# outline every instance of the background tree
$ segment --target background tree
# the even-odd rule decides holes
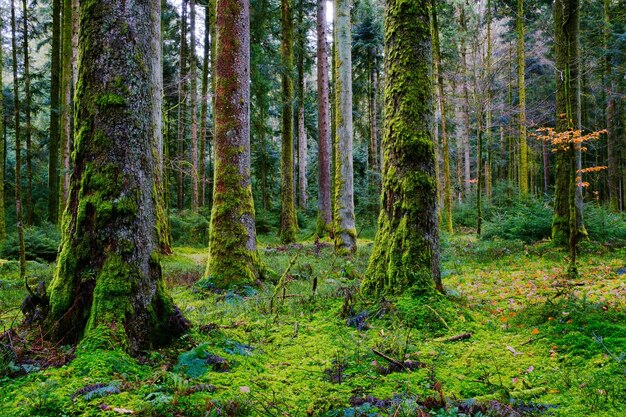
[[[48,219],[51,223],[58,224],[59,198],[59,165],[60,105],[60,86],[61,64],[61,0],[52,0],[52,29],[51,52],[50,111],[50,121],[49,132],[50,136],[49,149],[48,192]]]
[[[166,292],[159,259],[158,205],[163,204],[155,190],[155,146],[161,143],[161,104],[162,88],[160,48],[160,1],[125,3],[119,0],[104,0],[98,3],[81,3],[79,12],[81,24],[79,79],[77,95],[76,136],[70,197],[63,223],[63,237],[56,271],[50,287],[50,306],[48,322],[53,339],[70,343],[104,325],[116,329],[121,340],[131,352],[167,341],[185,329],[186,323]]]
[[[386,74],[385,111],[383,145],[386,158],[383,170],[383,184],[381,209],[374,247],[362,288],[367,295],[398,294],[412,286],[419,291],[429,291],[434,285],[441,290],[439,254],[434,147],[432,130],[433,122],[433,95],[431,76],[431,38],[429,20],[429,0],[407,2],[392,0],[385,5],[385,70]]]
[[[336,250],[340,253],[354,253],[357,249],[357,236],[355,224],[353,176],[353,134],[352,111],[352,93],[351,24],[350,20],[351,0],[337,0],[334,6],[335,38],[336,53],[335,58],[335,65],[336,81],[335,85],[336,119],[337,126],[336,131],[335,148],[335,182],[334,233]]]

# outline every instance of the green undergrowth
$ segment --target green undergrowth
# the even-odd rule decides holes
[[[265,242],[259,249],[261,257],[280,277],[292,263],[283,279],[228,291],[217,291],[201,276],[206,260],[206,250],[177,247],[174,255],[164,260],[163,269],[177,306],[193,324],[192,330],[167,348],[146,352],[138,358],[131,358],[116,344],[115,330],[102,329],[75,349],[75,359],[61,367],[0,377],[0,416],[106,416],[131,412],[146,416],[463,416],[539,415],[572,416],[617,416],[626,411],[626,275],[619,275],[626,266],[626,250],[589,245],[583,248],[580,260],[581,277],[575,282],[565,281],[566,253],[546,242],[530,245],[505,241],[486,241],[465,235],[444,238],[443,280],[448,294],[417,297],[409,295],[372,304],[358,292],[371,248],[371,241],[359,240],[359,254],[351,259],[334,256],[331,242],[307,243],[285,246]],[[402,363],[405,369],[393,369],[393,364],[374,351]],[[519,414],[504,414],[514,406]],[[465,334],[458,342],[446,339]]]

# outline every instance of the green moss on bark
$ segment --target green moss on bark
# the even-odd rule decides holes
[[[374,247],[362,288],[364,293],[376,296],[399,294],[410,287],[417,293],[433,292],[435,285],[440,289],[439,248],[436,197],[435,158],[432,129],[433,117],[431,73],[431,43],[429,23],[429,1],[394,0],[386,3],[385,54],[385,66],[387,81],[385,93],[385,111],[383,147],[386,161],[383,176],[381,210]]]

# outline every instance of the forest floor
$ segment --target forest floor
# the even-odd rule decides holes
[[[292,262],[283,287],[270,284],[222,293],[212,292],[210,282],[201,279],[206,259],[206,249],[176,248],[174,255],[164,260],[164,272],[177,305],[193,325],[192,330],[173,345],[132,359],[119,349],[99,350],[84,342],[75,349],[63,347],[54,350],[63,366],[40,369],[42,362],[5,358],[4,367],[13,373],[0,378],[0,416],[87,416],[135,414],[149,416],[429,416],[496,415],[617,416],[626,411],[626,249],[583,244],[579,278],[574,283],[565,279],[565,252],[547,242],[531,245],[481,241],[467,234],[443,240],[443,279],[449,295],[445,298],[414,299],[410,297],[374,304],[362,299],[357,291],[373,242],[361,239],[358,256],[350,260],[335,257],[331,244],[308,242],[288,247],[262,243],[261,257],[280,277]],[[13,280],[15,264],[0,261],[0,330],[19,320],[18,307],[24,294],[20,283]],[[30,277],[48,277],[52,267],[32,262],[29,266]],[[43,350],[43,343],[32,340],[28,352]]]

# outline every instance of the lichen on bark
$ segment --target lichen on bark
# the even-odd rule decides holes
[[[435,165],[433,133],[433,94],[431,76],[431,41],[429,23],[429,0],[393,0],[386,3],[385,14],[385,71],[386,75],[383,149],[385,154],[384,160],[381,209],[374,247],[362,287],[363,293],[375,296],[399,294],[410,287],[417,292],[431,292],[435,287],[442,289],[440,279],[438,224],[437,217]]]
[[[69,202],[63,216],[61,245],[56,268],[49,290],[49,312],[46,323],[53,339],[67,343],[74,343],[102,326],[118,329],[124,336],[125,344],[133,354],[144,348],[164,343],[184,331],[188,325],[166,291],[159,260],[163,240],[159,220],[163,213],[162,198],[157,181],[160,165],[161,127],[161,100],[162,90],[160,50],[160,0],[129,4],[122,0],[81,1],[80,66],[76,91],[76,115],[73,160],[74,169],[70,186]]]

